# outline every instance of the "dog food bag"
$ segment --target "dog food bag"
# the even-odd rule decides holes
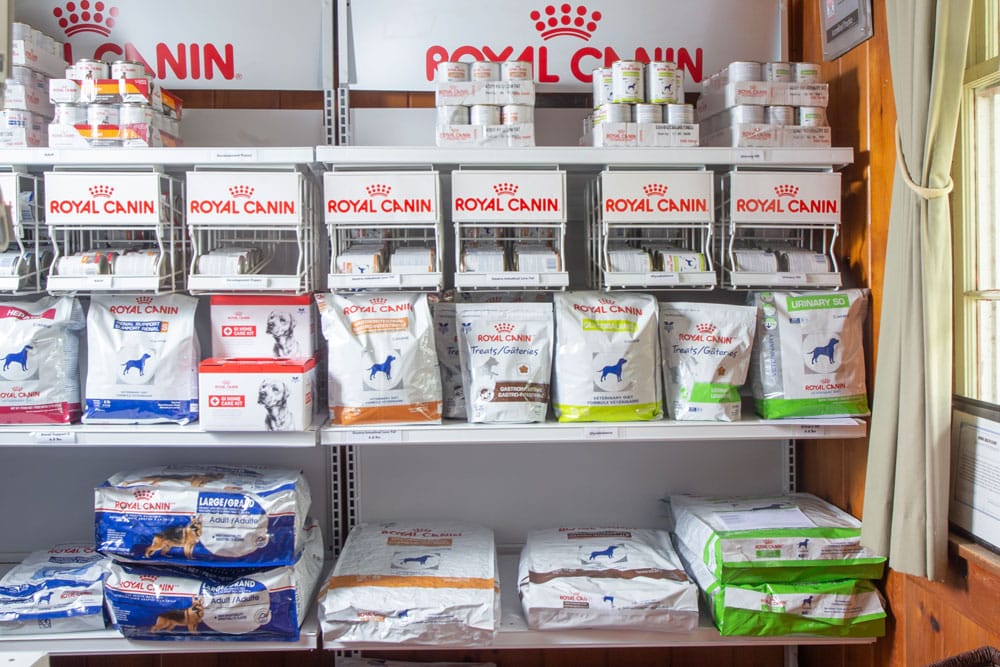
[[[269,569],[156,566],[114,563],[105,585],[105,594],[114,625],[126,638],[140,640],[294,641],[299,638],[299,629],[308,611],[323,569],[323,544],[318,524],[310,519],[303,531],[303,549],[292,564]]]
[[[722,636],[777,636],[798,633],[844,637],[876,637],[884,635],[886,614],[883,600],[872,581],[851,579],[823,582],[738,584],[721,584],[695,554],[680,543],[676,550],[703,591],[715,622]]]
[[[554,357],[553,408],[559,421],[637,421],[662,419],[663,415],[659,350],[657,335],[657,301],[650,295],[619,292],[578,291],[555,294],[556,344]]]
[[[0,424],[65,424],[79,419],[81,412],[79,370],[79,333],[85,325],[83,310],[78,300],[70,297],[44,297],[35,301],[0,301]]]
[[[874,554],[860,543],[861,524],[857,519],[818,497],[803,492],[780,496],[711,498],[675,494],[669,498],[676,538],[695,554],[700,554],[710,573],[722,583],[783,583],[805,581],[817,582],[844,579],[877,579],[881,577],[885,559]]]
[[[199,380],[201,413],[200,426],[207,431],[304,431],[312,425],[316,403],[316,359],[213,359],[203,360],[199,366]]]
[[[79,632],[105,629],[103,584],[111,561],[97,552],[92,544],[67,543],[33,553],[0,577],[0,635]]]
[[[445,521],[394,521],[362,524],[352,530],[319,598],[319,618],[324,640],[346,644],[376,642],[399,644],[470,645],[491,642],[500,618],[497,562],[492,530],[474,524]]]
[[[467,399],[468,421],[479,423],[524,423],[545,421],[549,399],[553,338],[552,305],[547,303],[495,304],[476,304],[462,303],[456,305],[462,373]]]
[[[328,397],[331,422],[342,425],[392,423],[441,423],[442,392],[433,325],[426,293],[380,292],[353,295],[316,294],[324,335],[328,342]]]
[[[757,412],[766,419],[794,417],[869,415],[866,387],[863,325],[869,296],[866,290],[848,289],[837,292],[759,292],[751,295],[752,303],[760,308],[757,339],[752,353],[751,384]]]
[[[693,631],[698,625],[698,589],[685,572],[670,542],[669,534],[661,529],[599,528],[563,528],[535,531],[529,534],[519,562],[518,588],[527,624],[534,629],[614,628],[678,632]]]
[[[746,380],[758,313],[755,307],[702,303],[659,303],[660,330],[666,403],[670,418],[677,420],[739,421],[741,416],[741,400],[739,389]]]
[[[85,391],[86,403],[82,421],[86,423],[123,423],[144,424],[168,422],[185,424],[198,419],[198,367],[200,348],[195,329],[196,298],[179,294],[158,296],[110,295],[93,295],[87,319],[88,365]]]
[[[442,417],[454,419],[466,419],[466,401],[462,379],[462,373],[455,313],[455,302],[439,301],[433,307],[436,348],[441,377],[442,393]]]
[[[95,522],[97,547],[101,552],[118,560],[213,566],[248,567],[267,567],[293,564],[303,542],[303,528],[311,500],[308,482],[299,470],[246,466],[175,466],[152,467],[117,473],[95,489]]]
[[[301,359],[310,358],[316,353],[316,328],[311,295],[214,295],[210,297],[212,356],[220,358],[286,358]]]

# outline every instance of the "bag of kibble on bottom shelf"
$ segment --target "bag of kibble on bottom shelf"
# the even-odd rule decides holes
[[[305,525],[302,550],[292,564],[268,569],[156,566],[114,563],[104,586],[114,625],[128,639],[159,640],[296,641],[299,637],[299,629],[308,611],[323,568],[323,544],[318,524],[311,520]]]

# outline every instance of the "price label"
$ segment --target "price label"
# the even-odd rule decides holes
[[[680,275],[677,273],[654,272],[654,273],[649,274],[649,282],[656,284],[668,284],[675,285],[680,283]]]
[[[88,282],[92,288],[110,288],[112,285],[112,276],[108,275],[101,276],[91,276]]]
[[[611,440],[619,438],[619,429],[616,427],[598,426],[584,427],[584,439],[593,440]]]
[[[265,288],[269,286],[269,279],[261,277],[252,277],[228,276],[223,278],[223,285],[227,288]]]
[[[785,283],[790,283],[801,284],[806,282],[806,275],[799,273],[789,273],[783,272],[778,274],[779,280]]]
[[[798,435],[803,436],[818,437],[824,434],[823,426],[812,424],[798,426]]]
[[[402,431],[398,429],[367,429],[365,430],[351,430],[347,435],[346,439],[348,443],[354,444],[377,443],[395,443],[402,442]]]
[[[75,432],[67,430],[61,430],[59,431],[39,431],[31,432],[29,436],[32,441],[36,443],[76,443],[76,436]]]
[[[401,285],[401,274],[387,273],[385,274],[350,274],[349,282],[357,284],[370,285],[380,285],[385,284],[397,286]]]
[[[258,151],[254,150],[224,150],[222,151],[214,151],[211,155],[213,161],[220,162],[256,162],[258,159]]]
[[[522,285],[526,284],[535,285],[539,284],[540,280],[539,275],[534,273],[512,272],[507,273],[487,274],[486,279],[490,284],[507,285]]]
[[[757,150],[742,149],[737,151],[736,156],[736,160],[739,162],[761,162],[766,160],[766,156],[765,151],[757,149]]]

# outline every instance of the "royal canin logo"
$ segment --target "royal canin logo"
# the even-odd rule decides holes
[[[714,332],[717,328],[714,324],[710,323],[702,323],[697,325],[696,326],[696,330],[701,333],[709,334]]]
[[[110,198],[114,192],[114,187],[105,185],[97,185],[87,188],[92,197],[99,197]]]
[[[833,381],[829,378],[824,378],[815,383],[806,384],[804,388],[808,391],[837,391],[847,389],[847,384],[842,382],[837,382]]]
[[[603,18],[600,11],[589,11],[586,6],[580,5],[574,8],[570,4],[566,3],[558,6],[548,4],[542,11],[534,10],[530,12],[529,17],[544,40],[563,35],[575,37],[588,41],[597,27],[598,22]]]
[[[578,39],[588,43],[570,54],[568,68],[574,80],[584,83],[591,83],[593,69],[600,67],[610,67],[613,62],[620,60],[635,60],[645,63],[653,61],[674,61],[681,70],[688,72],[696,83],[702,82],[704,67],[703,48],[668,47],[657,46],[653,48],[637,47],[631,52],[619,52],[612,46],[594,46],[589,43],[605,13],[582,5],[563,3],[546,5],[540,9],[531,10],[527,16],[536,32],[544,42],[561,37]],[[559,83],[561,78],[550,70],[550,54],[546,45],[462,45],[451,47],[434,43],[425,50],[425,75],[428,82],[434,81],[437,65],[442,62],[465,60],[502,62],[513,60],[531,62],[538,83]]]
[[[229,197],[217,199],[211,198],[190,200],[188,209],[190,214],[213,215],[246,216],[272,216],[277,215],[294,216],[296,212],[296,203],[294,199],[268,199],[262,200],[253,198],[256,190],[252,185],[238,184],[227,188]]]
[[[391,186],[383,184],[373,184],[365,187],[366,191],[370,197],[388,197],[392,190]]]
[[[510,323],[499,323],[494,325],[494,329],[499,333],[503,333],[503,334],[512,332],[515,328],[515,325]]]
[[[133,497],[137,500],[147,500],[151,499],[155,495],[155,491],[151,489],[146,489],[138,489],[133,492]]]
[[[532,335],[525,333],[513,333],[516,328],[515,324],[507,322],[502,322],[494,325],[494,329],[496,333],[487,333],[485,332],[476,334],[476,341],[480,343],[499,342],[507,342],[530,343],[532,340]]]
[[[47,213],[59,215],[125,215],[150,216],[155,214],[157,210],[157,203],[155,199],[122,199],[114,197],[116,187],[106,184],[97,184],[86,187],[90,199],[66,199],[55,196],[47,201]]]
[[[678,340],[686,342],[691,342],[710,343],[724,345],[732,345],[735,337],[718,335],[716,325],[707,322],[696,324],[694,333],[684,332],[677,333]]]
[[[117,7],[107,6],[102,0],[92,3],[88,0],[80,0],[79,3],[73,2],[67,2],[63,7],[56,7],[51,11],[59,26],[68,37],[81,33],[88,32],[97,34],[103,37],[108,37],[120,12]]]
[[[504,182],[493,185],[494,192],[499,196],[507,195],[512,196],[516,195],[519,189],[519,185]]]
[[[735,211],[750,213],[807,214],[838,214],[840,210],[840,202],[838,198],[824,199],[802,199],[798,197],[800,189],[797,185],[785,183],[773,187],[774,197],[765,196],[761,197],[739,197],[734,200]]]
[[[153,302],[153,296],[136,296],[136,303],[142,305],[147,305]]]
[[[793,198],[797,196],[799,191],[799,187],[789,184],[774,186],[774,191],[777,197],[784,197]]]
[[[650,183],[642,186],[643,197],[627,197],[605,196],[604,201],[604,212],[609,213],[707,213],[709,209],[709,203],[707,197],[688,197],[666,198],[670,186],[660,183]]]
[[[583,303],[574,303],[572,307],[574,311],[590,315],[619,314],[641,317],[643,313],[643,309],[635,306],[623,306],[610,299],[600,299],[597,306]]]
[[[382,183],[373,183],[363,187],[367,197],[351,198],[329,198],[326,203],[326,210],[328,214],[400,214],[404,213],[413,214],[430,214],[434,212],[434,203],[431,197],[391,197],[392,186]]]
[[[562,208],[561,197],[518,197],[519,185],[508,182],[500,182],[492,185],[492,189],[496,196],[492,197],[458,196],[453,197],[453,210],[457,212],[465,212],[478,213],[482,212],[559,213]]]

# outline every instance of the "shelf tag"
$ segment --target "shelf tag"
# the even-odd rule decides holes
[[[399,429],[374,429],[370,430],[352,430],[348,432],[345,439],[348,444],[381,443],[391,443],[402,442],[402,431]]]
[[[764,150],[756,149],[742,149],[737,151],[736,156],[736,160],[745,162],[749,161],[754,162],[758,162],[765,161],[766,158]]]
[[[266,278],[254,276],[249,277],[245,276],[227,276],[222,279],[224,288],[265,288],[269,286],[270,281]]]
[[[654,272],[649,274],[649,282],[652,284],[666,284],[675,285],[680,283],[680,277],[678,273],[674,272],[667,273],[665,272]]]
[[[258,151],[241,149],[242,150],[225,150],[215,151],[210,155],[214,161],[225,162],[256,162],[258,159]]]
[[[89,287],[94,288],[110,288],[112,285],[112,275],[104,275],[102,276],[92,276],[88,279]]]
[[[361,286],[370,286],[389,284],[387,285],[401,286],[401,274],[389,273],[383,273],[381,274],[349,274],[349,282],[357,284]]]
[[[790,273],[782,272],[777,274],[780,281],[786,283],[803,284],[807,282],[806,275],[799,273]]]
[[[798,435],[803,436],[821,436],[824,434],[824,430],[823,426],[812,424],[799,425],[798,431]]]
[[[597,426],[584,427],[584,438],[590,440],[600,440],[619,439],[619,430],[617,427]]]
[[[75,432],[67,430],[59,431],[34,431],[29,434],[29,438],[36,443],[76,443],[76,436]]]
[[[513,272],[506,273],[486,274],[486,281],[491,284],[508,285],[523,284],[538,285],[540,281],[539,275],[535,273]]]

